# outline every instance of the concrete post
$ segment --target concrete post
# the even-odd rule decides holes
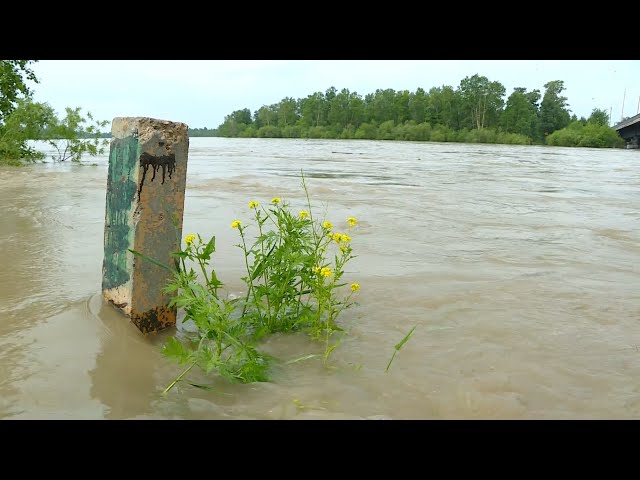
[[[102,289],[103,297],[129,317],[142,333],[160,330],[176,324],[176,309],[168,306],[171,297],[161,291],[173,273],[131,253],[128,249],[132,249],[173,269],[174,259],[171,254],[180,249],[181,241],[188,152],[188,128],[186,124],[143,117],[119,117],[113,119],[107,184]]]

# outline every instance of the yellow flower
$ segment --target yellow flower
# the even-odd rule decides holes
[[[300,219],[304,219],[308,217],[309,213],[305,210],[301,210],[299,214]]]
[[[356,225],[358,221],[357,220],[357,219],[353,217],[349,217],[348,219],[347,217],[347,221],[350,227],[352,227]]]
[[[194,234],[190,234],[185,237],[185,242],[188,246],[189,245],[196,239],[196,235]]]
[[[320,270],[320,274],[325,277],[330,277],[332,274],[331,268],[329,267],[324,267]]]
[[[276,205],[281,202],[281,199],[279,197],[275,197],[270,201],[275,205]]]
[[[316,273],[320,272],[321,268],[320,266],[314,266],[312,270],[314,272],[312,273]]]
[[[340,249],[343,253],[347,253],[347,252],[349,249],[349,247],[345,245],[340,245]]]
[[[240,220],[236,220],[232,222],[231,227],[234,228],[239,228],[241,224]]]
[[[357,283],[352,283],[351,286],[351,290],[354,291],[358,291],[360,289],[360,285]]]
[[[251,201],[250,203],[249,201],[249,207],[250,209],[254,209],[258,207],[259,205],[259,203],[255,201]]]
[[[328,230],[332,228],[333,228],[333,224],[331,222],[327,221],[326,220],[323,224],[323,228],[327,229]]]
[[[330,233],[329,235],[332,239],[338,243],[347,243],[351,241],[353,239],[348,235],[337,232],[334,233]]]

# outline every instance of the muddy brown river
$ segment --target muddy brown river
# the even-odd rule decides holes
[[[326,369],[317,357],[286,365],[285,361],[323,350],[303,334],[276,335],[265,342],[264,349],[283,360],[274,368],[272,382],[237,385],[192,370],[191,381],[211,385],[211,391],[180,384],[163,397],[162,392],[182,369],[160,355],[161,345],[175,330],[145,336],[101,298],[107,156],[97,158],[94,166],[43,164],[20,168],[0,167],[0,413],[6,419],[640,419],[640,151],[517,146],[360,141],[191,138],[183,232],[218,237],[214,265],[229,294],[242,295],[243,259],[230,221],[250,218],[249,200],[267,203],[276,195],[301,208],[305,202],[299,176],[303,169],[315,208],[328,210],[327,219],[338,223],[351,216],[359,219],[351,244],[357,257],[348,264],[344,280],[359,283],[358,305],[344,312],[340,321],[348,333]],[[414,325],[414,334],[384,372],[395,346]]]

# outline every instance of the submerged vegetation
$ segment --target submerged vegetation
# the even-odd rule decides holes
[[[579,142],[565,146],[619,147],[625,143],[609,125],[609,115],[596,107],[588,119],[578,119],[568,108],[567,97],[563,96],[564,82],[558,79],[544,84],[544,95],[537,89],[528,92],[525,88],[515,88],[505,101],[506,89],[502,84],[477,74],[462,80],[457,88],[445,85],[427,90],[418,87],[415,92],[380,89],[363,97],[345,88],[339,91],[333,86],[325,92],[316,92],[300,100],[288,97],[275,104],[263,106],[253,113],[247,108],[237,110],[226,116],[224,121],[212,135],[227,137],[357,139],[509,144],[542,144],[559,145],[557,136],[550,140],[550,136],[576,122],[584,125],[598,125],[598,129],[585,129]]]
[[[244,383],[268,380],[272,358],[259,350],[259,342],[268,335],[278,332],[304,332],[321,344],[322,352],[304,356],[298,360],[320,357],[327,367],[332,352],[337,348],[345,332],[338,322],[340,315],[354,304],[353,296],[361,288],[357,282],[348,283],[343,279],[346,265],[354,256],[351,244],[358,220],[352,217],[347,218],[341,226],[335,225],[324,216],[318,217],[314,212],[303,175],[302,182],[307,202],[305,209],[295,212],[286,200],[275,196],[266,206],[253,199],[247,205],[252,220],[234,220],[229,225],[238,231],[240,249],[244,258],[246,294],[241,298],[232,298],[224,294],[222,280],[218,277],[212,264],[212,257],[216,250],[215,236],[206,241],[198,234],[188,234],[184,240],[184,247],[174,254],[176,261],[172,280],[164,290],[174,296],[170,304],[185,311],[182,341],[173,336],[163,347],[163,354],[186,367],[164,392],[169,390],[195,366],[208,374],[214,372],[230,381]]]

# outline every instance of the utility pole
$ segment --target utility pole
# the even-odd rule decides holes
[[[623,113],[624,111],[624,105],[626,97],[626,89],[625,87],[623,98],[622,106],[621,117],[621,121],[623,121],[624,117]]]

